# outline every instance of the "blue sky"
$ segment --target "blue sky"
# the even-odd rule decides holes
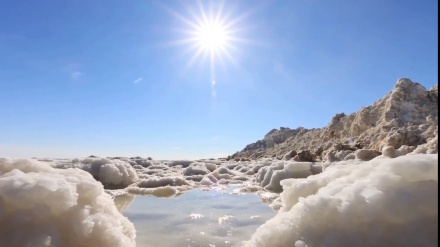
[[[352,113],[384,96],[392,89],[397,79],[403,77],[409,78],[429,88],[438,83],[438,0],[334,0],[292,0],[264,1],[252,0],[228,1],[72,0],[19,1],[7,0],[0,3],[0,156],[72,158],[91,155],[106,156],[150,156],[156,159],[187,159],[224,157],[242,149],[248,144],[260,139],[273,128],[286,127],[324,127],[337,112]],[[193,42],[186,42],[195,28],[189,24],[201,18],[203,12],[208,16],[220,13],[220,18],[229,24],[230,39],[225,48],[227,52],[217,54],[212,62],[208,53],[197,53],[199,47]]]

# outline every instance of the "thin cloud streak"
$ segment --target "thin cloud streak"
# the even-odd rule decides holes
[[[132,84],[136,84],[142,81],[143,79],[144,78],[140,77],[132,82],[134,83]]]

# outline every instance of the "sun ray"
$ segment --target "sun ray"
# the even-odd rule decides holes
[[[223,15],[222,11],[223,13],[224,2],[221,2],[219,6],[215,20],[216,22],[220,22],[221,21],[222,13]]]

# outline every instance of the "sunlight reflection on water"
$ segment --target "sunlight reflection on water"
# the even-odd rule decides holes
[[[136,196],[130,206],[123,212],[135,225],[137,232],[137,247],[173,247],[192,246],[211,247],[242,246],[241,242],[249,239],[254,231],[267,220],[273,217],[275,213],[270,207],[262,203],[256,194],[240,194],[232,193],[232,188],[227,191],[214,189],[207,191],[195,189],[177,197],[167,198],[160,198],[148,196]]]

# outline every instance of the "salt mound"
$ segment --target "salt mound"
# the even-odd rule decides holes
[[[269,190],[277,192],[281,192],[282,188],[279,181],[289,178],[305,178],[312,175],[312,162],[301,162],[279,161],[281,162],[276,162],[269,166],[264,167],[259,169],[256,180],[262,186]]]
[[[284,189],[281,195],[283,204],[280,213],[257,229],[252,238],[244,245],[255,247],[316,246],[438,246],[438,156],[431,154],[414,154],[399,157],[392,159],[384,157],[358,164],[348,165],[337,165],[329,167],[322,173],[303,179],[288,179],[280,181]]]
[[[124,247],[135,246],[135,229],[132,223],[119,213],[112,200],[111,196],[105,193],[102,185],[94,180],[90,174],[78,169],[55,169],[44,163],[34,160],[16,160],[0,158],[0,246],[26,247],[31,246],[93,247],[100,246]]]
[[[184,178],[180,177],[159,177],[151,176],[147,179],[140,180],[135,184],[132,185],[127,188],[127,191],[134,194],[153,195],[159,197],[169,197],[178,195],[180,191],[185,191],[189,189],[191,184]]]
[[[91,158],[79,159],[77,158],[71,161],[74,164],[67,164],[65,163],[56,165],[55,168],[78,168],[86,171],[90,173],[95,179],[99,181],[107,188],[115,189],[120,188],[124,188],[133,183],[139,178],[135,170],[127,161],[114,159],[112,160],[105,158]]]

